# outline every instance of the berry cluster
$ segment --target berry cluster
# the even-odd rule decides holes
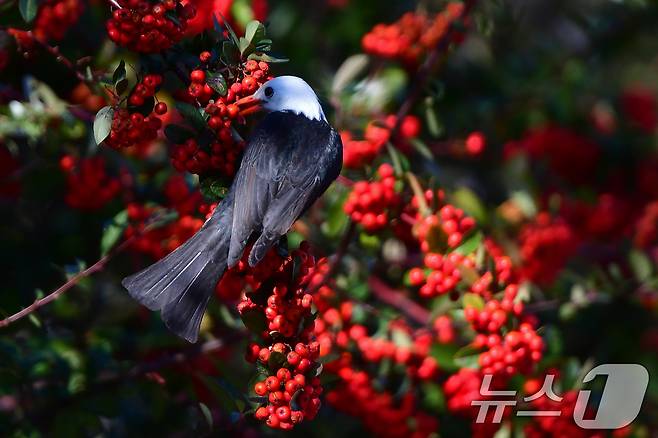
[[[247,360],[260,363],[260,368],[266,375],[263,381],[257,383],[254,389],[257,395],[261,396],[263,405],[256,410],[256,418],[263,420],[272,428],[289,429],[304,419],[313,419],[319,410],[322,390],[317,377],[321,368],[317,360],[320,353],[320,345],[313,337],[313,317],[311,309],[313,298],[307,291],[314,275],[316,263],[307,246],[304,242],[298,250],[293,251],[288,257],[281,257],[273,250],[251,275],[251,281],[255,283],[254,292],[246,295],[237,306],[239,312],[245,323],[259,338],[262,345],[255,343],[250,345],[247,352]],[[242,260],[235,269],[238,273],[251,271],[246,261]]]
[[[389,115],[382,121],[373,121],[367,124],[364,133],[364,140],[356,140],[352,134],[348,131],[341,132],[341,137],[343,144],[343,163],[346,168],[361,168],[371,163],[377,156],[380,152],[383,146],[389,141],[391,132],[396,124],[397,118],[393,115]],[[420,120],[416,116],[410,115],[404,118],[400,124],[399,133],[392,142],[401,150],[406,152],[410,149],[409,144],[409,140],[418,136],[421,128]]]
[[[67,204],[73,208],[88,211],[93,211],[100,210],[117,195],[120,190],[120,183],[118,179],[108,175],[105,168],[105,160],[101,157],[95,157],[79,159],[66,154],[60,161],[60,167],[66,175],[67,189],[67,193],[65,199]]]
[[[326,395],[327,402],[339,410],[362,420],[366,428],[374,436],[389,438],[397,438],[410,437],[419,438],[431,436],[438,430],[438,422],[434,415],[428,414],[418,409],[418,402],[412,392],[405,393],[399,400],[390,391],[380,391],[375,388],[371,378],[366,372],[354,370],[349,367],[339,369],[338,375],[340,379],[337,387]]]
[[[437,233],[439,230],[446,239],[446,243],[449,248],[456,248],[462,243],[464,236],[471,232],[475,227],[475,220],[471,217],[465,216],[464,211],[449,204],[448,204],[439,209],[438,215],[433,215],[429,216],[419,223],[417,231],[419,240],[421,241],[421,250],[426,253],[436,247],[436,243]]]
[[[244,146],[244,142],[237,142],[233,144],[232,139],[220,142],[216,141],[210,144],[207,150],[199,145],[195,139],[189,139],[183,144],[175,146],[172,152],[171,157],[173,167],[179,171],[186,171],[200,175],[210,173],[215,173],[230,179],[236,174],[239,163],[238,160]],[[227,144],[232,145],[227,148]]]
[[[429,253],[425,255],[424,260],[425,269],[419,268],[412,268],[409,272],[409,281],[412,286],[420,286],[419,293],[423,298],[428,298],[453,292],[462,279],[461,266],[471,269],[475,266],[473,259],[465,257],[458,253],[453,252],[445,255],[438,253]]]
[[[117,0],[121,8],[113,11],[112,16],[106,23],[106,27],[109,38],[117,44],[128,48],[134,51],[144,53],[157,53],[168,49],[182,38],[188,20],[195,16],[195,7],[189,3],[184,5],[180,0],[166,0],[152,2],[148,0]]]
[[[175,210],[180,216],[193,215],[198,212],[205,216],[205,211],[208,207],[208,204],[203,203],[203,196],[199,190],[191,190],[188,184],[183,176],[179,174],[173,174],[165,183],[163,187],[163,192],[167,199],[167,205]]]
[[[437,431],[438,424],[434,418],[420,410],[412,391],[408,391],[401,401],[396,401],[392,391],[378,389],[368,369],[380,370],[383,363],[396,363],[395,369],[403,368],[413,384],[434,379],[438,374],[438,363],[429,354],[433,338],[432,333],[426,330],[412,331],[400,321],[392,321],[388,326],[391,339],[377,335],[369,335],[367,327],[354,322],[356,304],[349,301],[337,302],[339,297],[330,287],[322,286],[315,297],[319,315],[315,323],[315,331],[320,347],[321,357],[335,353],[338,358],[326,363],[324,370],[338,377],[338,384],[327,393],[326,401],[337,409],[361,419],[368,430],[377,436],[394,437],[412,436],[425,437]],[[379,374],[382,380],[390,377]]]
[[[398,59],[406,63],[416,64],[424,53],[434,47],[441,38],[445,35],[453,21],[461,17],[464,5],[460,2],[452,2],[447,5],[445,10],[441,12],[431,19],[425,15],[411,12],[405,14],[396,22],[390,25],[378,24],[367,34],[362,38],[362,45],[365,52],[385,58]]]
[[[437,341],[441,344],[449,344],[455,342],[456,336],[455,327],[453,321],[449,316],[445,315],[440,315],[434,320],[433,327],[437,337]]]
[[[135,236],[135,240],[131,247],[132,250],[147,255],[155,260],[159,260],[177,248],[196,233],[200,229],[203,224],[203,220],[188,215],[182,216],[168,225],[147,231],[144,230],[157,213],[156,207],[142,205],[137,203],[131,203],[127,205],[128,218],[130,222],[123,233],[126,239]]]
[[[488,254],[492,258],[494,265],[494,270],[497,281],[501,284],[509,283],[515,281],[517,276],[513,266],[511,258],[505,254],[503,250],[490,238],[485,238],[484,243],[485,248]],[[483,292],[476,289],[474,284],[471,288],[473,292],[483,295]]]
[[[207,122],[208,126],[216,135],[216,139],[210,145],[201,145],[194,139],[190,139],[186,143],[173,148],[171,156],[173,166],[180,171],[186,171],[201,175],[211,173],[220,175],[228,179],[233,177],[239,165],[238,161],[244,147],[244,142],[236,137],[233,132],[233,123],[240,117],[238,106],[234,103],[240,98],[252,95],[263,83],[272,78],[268,76],[269,66],[266,62],[259,62],[252,60],[248,60],[240,66],[239,73],[233,78],[233,82],[229,84],[225,95],[220,95],[208,84],[217,79],[218,73],[213,72],[210,67],[199,68],[192,71],[190,77],[191,82],[188,88],[189,95],[204,106],[204,110],[208,117]],[[212,58],[210,52],[202,52],[199,57],[202,64],[207,64]]]
[[[442,205],[437,213],[424,216],[420,211],[420,200],[415,196],[405,210],[415,217],[415,223],[414,230],[416,239],[420,242],[420,248],[424,255],[424,267],[412,268],[409,272],[409,283],[413,286],[420,287],[419,294],[423,297],[427,298],[455,292],[457,286],[462,280],[462,270],[466,269],[470,272],[475,272],[475,262],[473,256],[466,256],[458,252],[450,252],[461,244],[465,235],[471,232],[475,227],[475,222],[473,218],[466,216],[462,210],[449,204]],[[424,193],[424,203],[429,206],[434,200],[440,205],[443,201],[443,192],[439,190],[436,194],[429,190]]]
[[[520,140],[507,143],[504,148],[504,154],[506,158],[510,158],[522,152],[526,153],[536,161],[545,161],[553,174],[560,176],[564,180],[573,184],[581,184],[590,181],[597,169],[601,153],[599,146],[587,138],[567,129],[554,126],[546,126],[531,130]]]
[[[368,182],[364,181],[360,181],[355,184],[344,205],[344,211],[349,215],[353,221],[361,224],[367,233],[373,233],[381,230],[387,226],[389,219],[389,211],[394,209],[398,206],[400,199],[395,189],[396,181],[393,168],[390,164],[382,164],[378,169],[379,181]]]
[[[152,108],[143,109],[152,99],[162,82],[162,76],[155,74],[148,74],[134,88],[128,98],[128,108],[116,108],[114,114],[112,124],[111,133],[105,141],[106,145],[115,149],[120,149],[132,146],[140,147],[148,144],[157,138],[158,132],[162,126],[162,120],[157,116],[164,115],[167,111],[167,105],[163,102],[156,103]],[[150,111],[146,116],[142,112]]]
[[[480,390],[483,378],[481,371],[468,368],[461,368],[458,372],[450,376],[445,382],[443,388],[446,399],[446,406],[449,411],[454,414],[468,419],[471,425],[471,436],[474,438],[489,438],[493,437],[500,427],[500,424],[493,422],[493,410],[490,409],[484,422],[479,424],[475,422],[478,415],[479,407],[471,404],[475,400],[491,399],[480,394]],[[505,388],[505,381],[498,376],[494,376],[489,387],[490,390],[499,390]],[[509,417],[512,412],[511,408],[503,410],[503,418]]]
[[[525,425],[523,429],[524,435],[529,438],[550,438],[565,437],[567,436],[577,438],[602,438],[607,435],[599,431],[584,429],[578,426],[573,420],[579,392],[576,390],[571,390],[564,393],[561,401],[555,401],[546,396],[540,397],[531,402],[531,410],[536,411],[558,411],[562,414],[558,416],[541,416],[533,417],[532,421]],[[589,407],[585,407],[586,412],[584,418],[592,418],[593,412]],[[613,436],[625,436],[617,433],[623,433],[625,429],[620,429],[613,434]]]
[[[207,213],[209,206],[203,203],[202,194],[197,190],[192,190],[181,175],[173,175],[164,184],[163,191],[167,199],[165,206],[176,211],[179,216],[176,220],[163,226],[144,232],[145,228],[154,218],[158,212],[158,206],[144,205],[134,202],[128,204],[126,208],[128,214],[129,224],[123,234],[127,238],[137,235],[131,249],[137,252],[145,254],[156,260],[160,259],[181,245],[202,227],[204,221],[198,217]]]
[[[35,20],[33,31],[35,37],[42,41],[53,40],[61,40],[70,27],[77,22],[82,12],[84,5],[80,0],[47,0],[41,3]]]
[[[519,317],[523,311],[523,306],[522,302],[515,302],[518,290],[518,285],[510,285],[505,289],[503,299],[499,301],[495,299],[489,299],[482,309],[466,304],[464,308],[464,317],[473,327],[476,331],[481,332],[497,333],[509,321],[508,314],[512,313],[515,316]]]
[[[208,123],[211,129],[218,131],[227,128],[226,123],[238,117],[239,109],[235,103],[240,98],[252,95],[263,83],[272,78],[269,74],[269,64],[262,61],[248,60],[240,66],[236,75],[232,78],[224,78],[228,88],[225,94],[221,95],[214,90],[210,84],[215,81],[220,73],[215,72],[213,66],[207,66],[193,70],[190,74],[191,83],[188,87],[188,94],[206,106],[205,111],[210,116]],[[202,52],[199,57],[202,64],[207,64],[211,59],[211,52]]]
[[[313,377],[308,383],[304,372],[293,373],[288,367],[281,367],[274,374],[255,384],[254,391],[258,396],[267,398],[267,406],[260,406],[255,413],[255,418],[265,422],[268,426],[285,430],[291,429],[297,424],[301,423],[304,418],[311,419],[316,415],[320,405],[319,397],[323,391],[318,377]],[[285,356],[290,367],[297,361],[297,369],[301,363],[309,363],[310,351],[305,344],[299,343]],[[272,347],[272,351],[283,354],[289,349],[282,343],[277,343]],[[265,348],[262,357],[269,357],[270,350]]]
[[[475,348],[487,348],[488,350],[479,355],[478,361],[483,373],[501,376],[511,376],[518,373],[525,374],[530,373],[535,365],[541,360],[544,346],[544,342],[529,322],[520,323],[519,330],[511,330],[502,337],[498,334],[484,335],[477,335],[473,343]]]
[[[577,237],[567,223],[559,218],[554,220],[547,212],[539,213],[534,221],[525,225],[519,233],[519,241],[523,263],[521,274],[526,278],[541,284],[547,284],[553,281],[568,259],[576,250],[578,243]]]

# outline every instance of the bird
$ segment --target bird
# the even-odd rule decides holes
[[[166,327],[180,337],[192,343],[197,341],[202,318],[216,285],[226,270],[234,266],[242,259],[246,247],[252,243],[247,262],[251,267],[256,266],[272,247],[277,247],[297,219],[322,195],[342,171],[342,142],[339,134],[328,122],[315,92],[307,82],[297,76],[278,76],[264,83],[253,95],[242,98],[236,102],[243,116],[262,110],[267,113],[254,128],[249,138],[238,170],[229,190],[212,215],[190,239],[159,261],[139,272],[123,279],[122,285],[135,300],[151,310],[159,312]]]

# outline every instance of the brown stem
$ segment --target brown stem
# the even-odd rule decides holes
[[[413,320],[422,325],[427,325],[430,321],[430,312],[426,309],[414,301],[410,299],[401,291],[393,289],[377,277],[371,276],[368,280],[369,287],[373,294],[381,301],[396,308]]]

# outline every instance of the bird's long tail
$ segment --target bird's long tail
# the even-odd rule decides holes
[[[159,310],[166,326],[174,333],[190,342],[196,342],[202,318],[211,295],[218,281],[225,271],[230,239],[230,225],[232,221],[232,200],[227,197],[215,213],[198,232],[182,245],[164,258],[143,270],[122,280],[122,284],[134,299],[151,310]]]

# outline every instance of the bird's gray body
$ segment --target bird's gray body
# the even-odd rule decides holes
[[[236,177],[225,199],[221,202],[212,216],[192,238],[166,257],[142,271],[125,279],[122,283],[133,298],[152,310],[160,310],[162,318],[171,331],[191,342],[196,342],[202,317],[216,284],[227,268],[236,264],[241,258],[248,243],[254,242],[249,257],[249,265],[255,266],[280,238],[285,235],[293,224],[339,175],[342,163],[342,143],[336,131],[323,119],[310,119],[303,114],[297,114],[291,111],[276,111],[268,114],[256,127],[250,139]]]

